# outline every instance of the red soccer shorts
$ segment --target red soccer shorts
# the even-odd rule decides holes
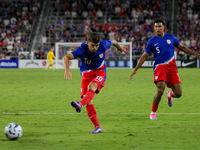
[[[98,89],[94,92],[97,94],[99,93],[102,87],[104,87],[106,78],[106,74],[103,69],[100,69],[96,70],[88,72],[84,72],[82,75],[81,91],[81,98],[83,98],[83,95],[87,93],[88,87],[88,86],[91,82],[95,82],[98,86]]]
[[[173,66],[165,68],[164,66],[161,67],[157,67],[154,73],[154,83],[158,82],[159,81],[165,81],[167,85],[168,88],[169,86],[169,88],[173,85],[179,83],[181,83],[180,78],[178,74],[177,68],[175,67],[171,67]]]

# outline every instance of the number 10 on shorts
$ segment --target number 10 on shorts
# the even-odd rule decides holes
[[[102,76],[97,76],[95,80],[95,81],[100,82],[102,82],[103,78]]]

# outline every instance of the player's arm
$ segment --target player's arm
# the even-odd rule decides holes
[[[131,80],[133,75],[135,75],[137,71],[142,65],[149,55],[149,53],[145,52],[144,52],[142,56],[140,58],[137,65],[136,66],[130,77],[130,81]]]
[[[74,59],[74,55],[72,53],[68,53],[70,54],[65,55],[62,60],[63,60],[63,64],[65,69],[64,79],[68,80],[72,80],[72,76],[70,70],[69,64],[69,60],[70,60]]]
[[[47,58],[48,60],[49,58],[49,53],[48,51]]]
[[[54,53],[52,58],[55,59],[56,59]]]
[[[126,51],[125,46],[121,45],[118,44],[116,40],[112,39],[110,41],[112,42],[112,46],[116,47],[117,49],[117,51],[124,52]]]
[[[200,54],[198,54],[194,52],[188,48],[184,45],[180,43],[180,45],[178,47],[180,50],[185,52],[185,53],[193,55],[200,58]]]

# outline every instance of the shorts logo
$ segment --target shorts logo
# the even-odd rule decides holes
[[[155,76],[155,80],[159,79],[158,78],[158,76]]]
[[[102,58],[103,58],[103,53],[99,54],[99,57]]]
[[[171,44],[171,40],[167,40],[167,43],[170,44]]]

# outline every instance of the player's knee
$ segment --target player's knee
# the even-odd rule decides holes
[[[175,94],[177,98],[180,98],[182,96],[182,92],[181,91]]]
[[[157,89],[157,94],[162,95],[163,95],[164,91],[164,89],[160,88]]]
[[[89,105],[93,104],[93,100],[90,101],[90,102],[85,105]]]
[[[90,90],[96,91],[98,87],[98,85],[96,83],[92,82],[88,85],[88,89],[92,89]]]

